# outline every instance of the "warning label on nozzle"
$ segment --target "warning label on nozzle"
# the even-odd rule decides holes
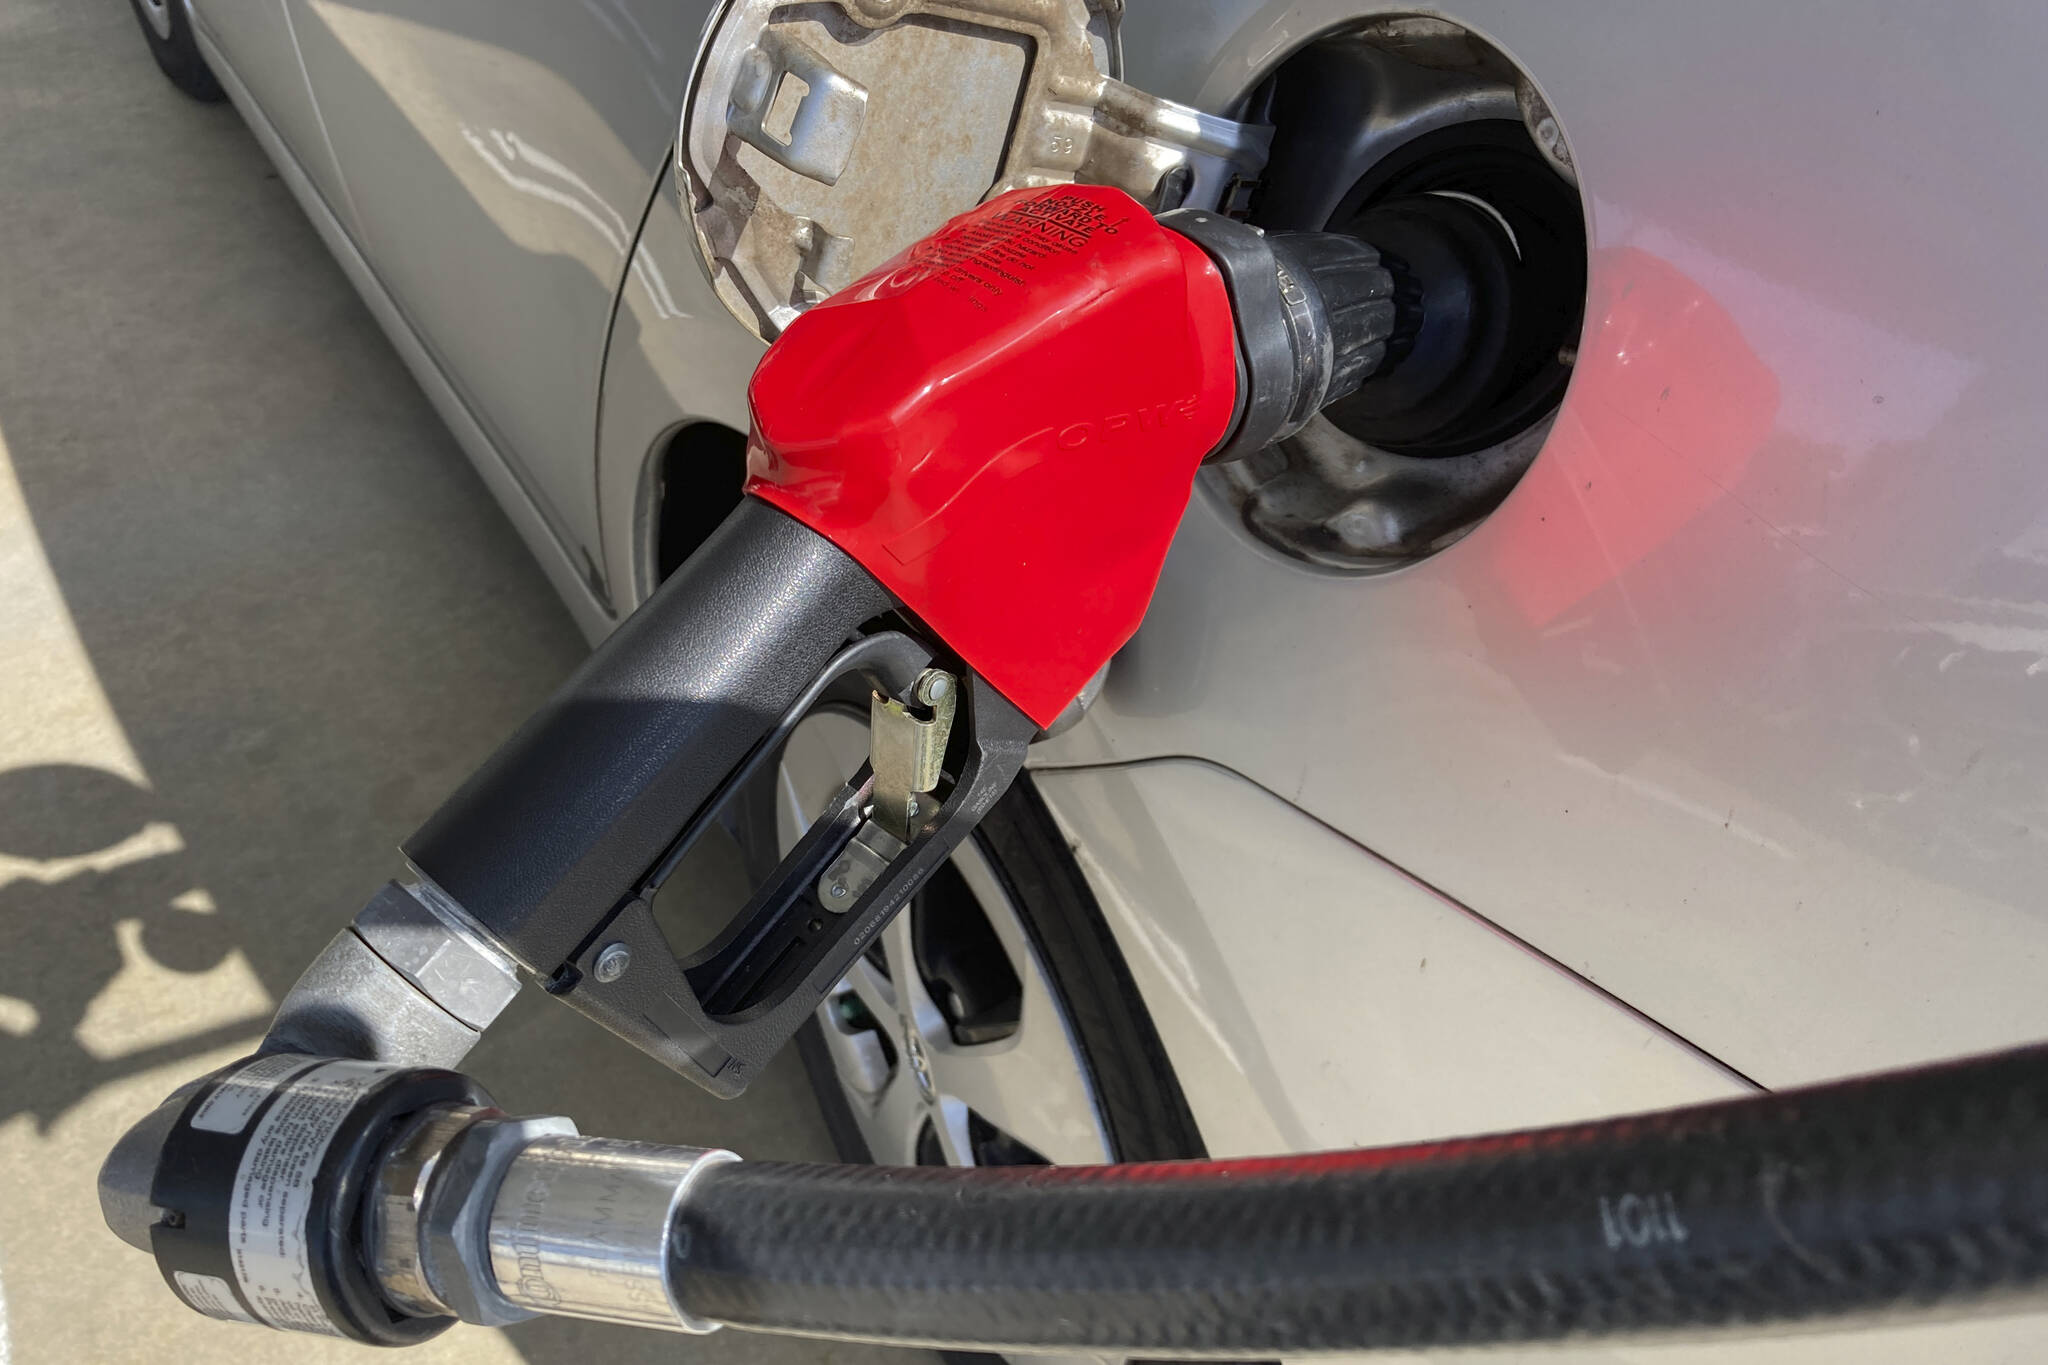
[[[393,1073],[391,1067],[356,1061],[335,1061],[318,1066],[293,1081],[256,1124],[236,1173],[228,1216],[228,1248],[234,1272],[249,1306],[271,1326],[341,1336],[341,1330],[328,1319],[312,1280],[307,1224],[319,1167],[339,1127],[360,1099]]]
[[[1096,235],[1116,235],[1127,218],[1121,214],[1111,220],[1107,208],[1093,198],[1076,193],[1053,193],[1034,197],[1022,198],[997,210],[987,221],[992,224],[1025,229],[1062,241],[1068,251],[1078,250]]]
[[[221,1320],[255,1325],[258,1320],[242,1308],[225,1281],[217,1277],[184,1271],[173,1271],[173,1277],[177,1290],[187,1304],[202,1314]]]
[[[935,282],[979,308],[1011,291],[1028,288],[1028,278],[1044,261],[1078,255],[1096,236],[1115,236],[1127,220],[1086,194],[1054,191],[1002,201],[939,232],[912,249],[908,269],[920,272],[907,278],[900,271],[893,282],[901,284]]]
[[[199,1130],[227,1134],[240,1133],[251,1117],[273,1093],[277,1082],[297,1072],[307,1070],[316,1065],[314,1059],[287,1053],[263,1057],[227,1077],[189,1116],[190,1126]]]

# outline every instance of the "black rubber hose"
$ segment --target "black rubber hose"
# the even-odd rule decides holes
[[[1681,1328],[1764,1327],[1829,1315],[1956,1306],[2039,1291],[2048,1272],[2048,1046],[1959,1063],[1627,1119],[1415,1146],[1270,1159],[1078,1168],[918,1169],[739,1163],[707,1170],[680,1212],[672,1279],[682,1307],[708,1320],[771,1330],[933,1345],[1124,1352],[1157,1356],[1243,1355],[1525,1341]]]

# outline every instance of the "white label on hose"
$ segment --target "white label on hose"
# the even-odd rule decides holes
[[[207,1316],[221,1320],[256,1325],[258,1321],[242,1308],[227,1283],[218,1277],[183,1271],[173,1271],[178,1291],[188,1305]]]
[[[276,1083],[294,1072],[312,1067],[314,1060],[300,1055],[278,1054],[261,1058],[244,1067],[222,1082],[190,1116],[188,1125],[195,1129],[226,1134],[239,1133],[255,1111],[271,1093]]]
[[[316,1173],[336,1131],[358,1100],[395,1068],[365,1062],[335,1061],[318,1066],[292,1082],[255,1127],[237,1170],[228,1214],[228,1250],[244,1296],[259,1317],[276,1328],[344,1335],[323,1310],[312,1282],[306,1226]]]

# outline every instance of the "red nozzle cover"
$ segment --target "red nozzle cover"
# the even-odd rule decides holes
[[[966,662],[1036,722],[1048,725],[1140,624],[1202,459],[1227,435],[1237,401],[1234,321],[1221,276],[1204,253],[1119,190],[1065,186],[1009,192],[961,216],[797,319],[767,352],[752,378],[748,491],[799,519],[855,558]]]

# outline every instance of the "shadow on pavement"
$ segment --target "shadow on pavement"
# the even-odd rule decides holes
[[[527,554],[232,109],[188,104],[157,76],[121,0],[0,0],[0,227],[9,243],[0,291],[0,632],[12,680],[0,675],[0,950],[12,968],[0,989],[0,1139],[10,1145],[0,1258],[17,1358],[148,1359],[190,1334],[222,1359],[329,1359],[330,1346],[183,1319],[149,1268],[100,1227],[87,1168],[134,1113],[96,1100],[147,1074],[155,1095],[249,1041],[310,957],[399,866],[395,846],[583,656],[586,647]],[[745,1101],[721,1104],[530,991],[479,1049],[473,1069],[509,1108],[573,1114],[588,1132],[731,1145],[754,1157],[829,1158],[829,1142],[793,1056],[768,1069]],[[559,1322],[496,1335],[462,1328],[419,1357],[441,1361],[532,1360],[880,1361],[898,1354],[723,1333],[706,1341]]]

